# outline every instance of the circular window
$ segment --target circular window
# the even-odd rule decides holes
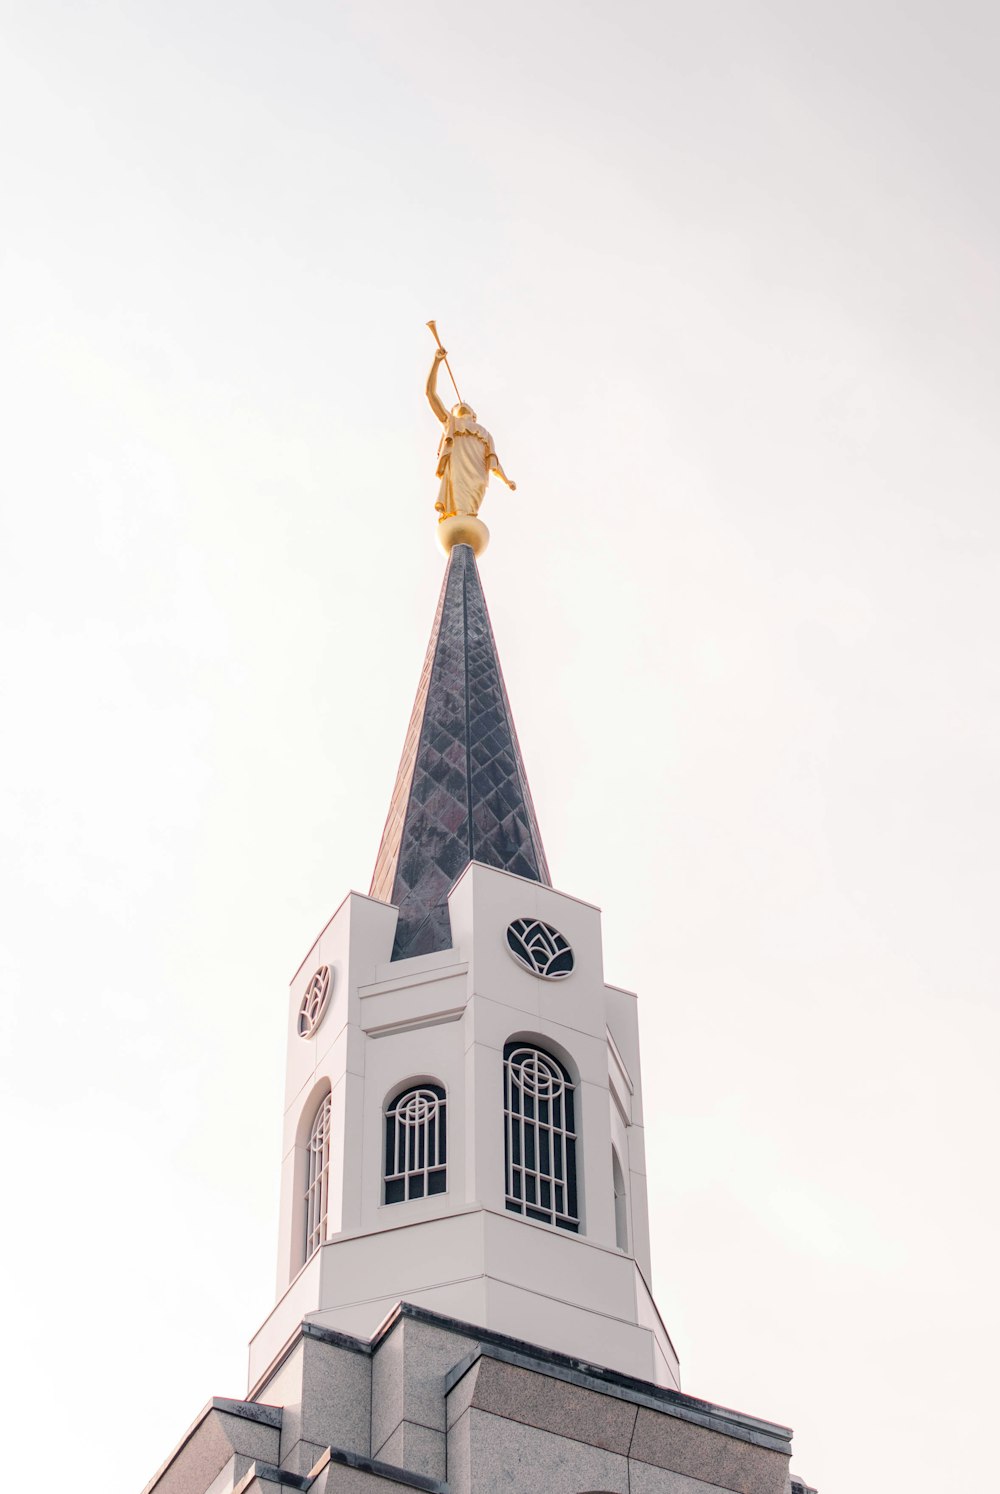
[[[306,1040],[313,1036],[321,1023],[326,1012],[333,981],[332,974],[329,965],[322,965],[315,972],[309,982],[301,1001],[298,1014],[298,1035]]]
[[[506,942],[513,956],[535,974],[543,978],[560,979],[569,975],[574,967],[573,951],[567,939],[553,927],[536,919],[520,918],[511,922],[506,931]]]

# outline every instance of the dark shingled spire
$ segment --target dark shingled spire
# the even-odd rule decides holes
[[[370,896],[400,906],[393,960],[451,947],[451,934],[446,895],[471,859],[547,884],[551,883],[473,551],[459,544],[451,552],[373,877]]]

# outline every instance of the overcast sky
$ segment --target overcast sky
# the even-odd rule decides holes
[[[484,513],[494,537],[481,569],[555,885],[604,907],[607,979],[640,992],[656,1293],[690,1392],[795,1426],[795,1468],[827,1494],[928,1494],[978,1484],[994,1461],[997,1214],[998,460],[999,13],[995,4],[827,0],[491,4],[36,1],[5,6],[0,68],[2,380],[2,1088],[8,1198],[3,1300],[7,1482],[26,1488],[67,1458],[82,1492],[141,1488],[210,1395],[245,1391],[245,1344],[273,1303],[286,982],[347,889],[367,890],[444,566],[433,541],[437,426],[422,396],[437,317],[457,374],[519,491],[493,486]]]

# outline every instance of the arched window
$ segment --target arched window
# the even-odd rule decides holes
[[[570,1231],[579,1231],[577,1196],[574,1114],[574,1087],[564,1066],[546,1052],[525,1043],[509,1042],[504,1048],[505,1107],[506,1209]]]
[[[385,1140],[384,1201],[389,1204],[446,1192],[446,1097],[444,1089],[428,1082],[405,1090],[389,1103],[385,1112]]]
[[[320,1103],[311,1126],[307,1147],[307,1184],[305,1198],[305,1246],[304,1259],[308,1260],[326,1237],[328,1206],[332,1096],[328,1091]]]
[[[628,1253],[627,1200],[626,1185],[623,1171],[616,1147],[612,1147],[612,1172],[614,1199],[616,1242],[618,1250]]]

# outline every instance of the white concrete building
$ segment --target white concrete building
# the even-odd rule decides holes
[[[789,1431],[682,1395],[677,1356],[652,1296],[636,997],[605,982],[599,910],[552,888],[472,550],[460,543],[452,551],[369,896],[350,893],[324,928],[293,978],[289,994],[277,1304],[251,1342],[248,1399],[212,1402],[147,1490],[161,1494],[223,1494],[275,1485],[326,1492],[408,1486],[433,1490],[643,1490],[645,1494],[708,1494],[709,1489],[787,1494]]]

